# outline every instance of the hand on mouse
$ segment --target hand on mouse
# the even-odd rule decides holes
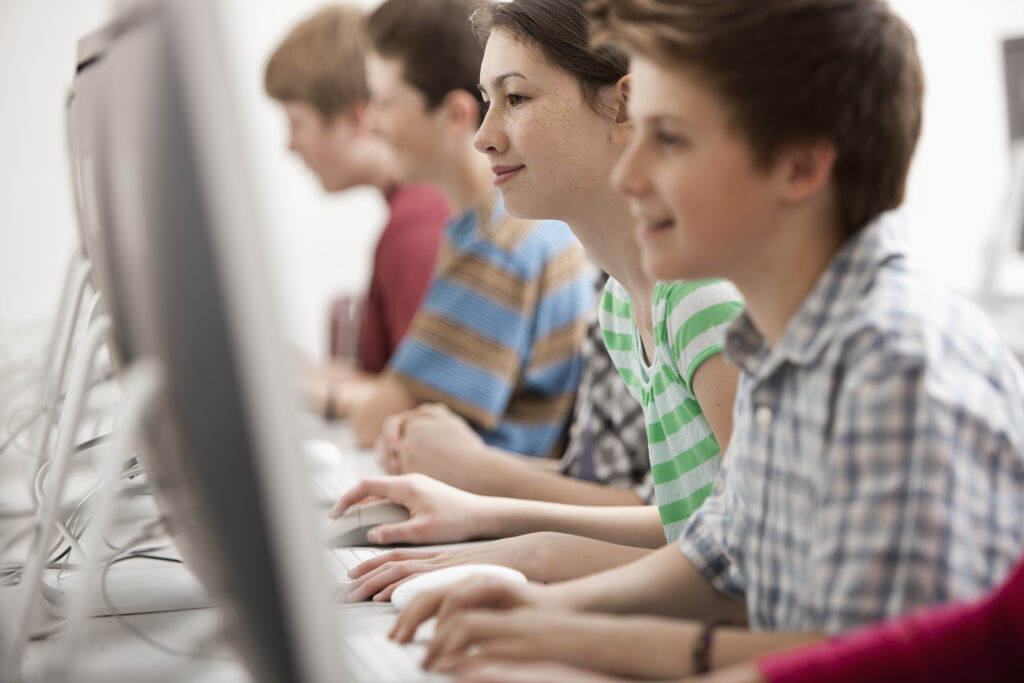
[[[556,546],[561,534],[542,532],[499,540],[471,547],[444,551],[408,549],[396,549],[369,559],[351,570],[348,575],[355,580],[349,587],[347,598],[349,602],[359,602],[372,597],[374,601],[388,601],[397,586],[413,576],[451,566],[471,564],[495,564],[509,567],[523,572],[529,579],[537,581],[551,581],[569,577],[554,576],[549,570],[556,564],[543,561]]]
[[[337,517],[352,505],[372,496],[386,499],[408,508],[410,515],[409,521],[377,526],[368,533],[372,543],[384,545],[403,543],[417,544],[457,542],[487,535],[486,503],[480,496],[464,492],[420,474],[410,474],[392,477],[367,478],[346,492],[330,510],[329,517]]]

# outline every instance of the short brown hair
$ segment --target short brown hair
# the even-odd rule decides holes
[[[747,140],[759,165],[767,168],[786,145],[802,141],[827,140],[838,150],[833,171],[839,225],[850,234],[903,201],[907,175],[922,123],[923,76],[912,31],[879,0],[591,0],[596,39],[616,41],[632,53],[656,61],[695,69],[726,102],[734,125]]]
[[[267,94],[279,101],[297,100],[310,103],[327,120],[357,104],[367,102],[369,98],[364,65],[366,48],[363,30],[364,12],[354,7],[343,5],[332,5],[323,8],[296,26],[273,53],[266,66],[264,83]]]
[[[484,0],[387,0],[370,15],[367,24],[368,36],[373,49],[383,57],[401,61],[403,78],[425,95],[429,110],[438,106],[449,93],[455,90],[466,90],[480,99],[478,84],[483,49],[469,26],[469,16],[484,4]]]
[[[589,21],[586,10],[587,0],[512,0],[508,2],[489,4],[475,12],[471,18],[473,29],[484,46],[492,30],[500,29],[508,31],[525,44],[536,44],[548,61],[575,77],[579,83],[584,99],[592,108],[596,109],[601,88],[613,85],[628,73],[628,57],[623,50],[612,44],[591,46],[589,39]]]

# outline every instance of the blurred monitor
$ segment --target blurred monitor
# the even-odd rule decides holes
[[[117,16],[103,32],[103,47],[96,60],[81,65],[73,88],[69,124],[87,248],[91,251],[101,290],[116,332],[115,348],[124,365],[145,357],[158,361],[164,382],[141,439],[139,454],[167,527],[184,560],[202,582],[222,614],[228,638],[255,679],[263,681],[324,681],[338,678],[336,630],[322,550],[317,542],[298,447],[292,386],[282,364],[287,355],[281,339],[261,244],[264,233],[259,193],[254,190],[238,106],[233,96],[218,3],[211,0],[173,0],[120,4]]]
[[[107,204],[98,196],[97,176],[100,159],[105,150],[105,141],[109,74],[105,57],[110,44],[112,29],[108,26],[89,34],[79,41],[75,76],[66,101],[66,118],[68,153],[74,204],[79,232],[79,247],[85,256],[93,265],[91,276],[96,289],[100,291],[116,291],[129,285],[118,280],[122,272],[106,262],[116,250],[116,239],[101,229],[110,223],[109,218],[103,214]],[[127,351],[127,335],[122,328],[113,331],[112,359],[119,364]],[[119,303],[112,299],[103,303],[109,308]],[[123,312],[113,311],[121,321],[127,319]]]

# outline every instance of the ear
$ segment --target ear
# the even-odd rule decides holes
[[[825,141],[798,143],[791,146],[780,155],[777,166],[782,186],[782,196],[785,201],[792,203],[799,203],[819,193],[831,180],[836,158],[836,149],[832,143]]]
[[[629,114],[628,105],[630,96],[632,76],[626,73],[612,88],[612,99],[610,103],[614,110],[614,125],[613,142],[623,145],[629,144],[633,136],[633,123]]]
[[[471,93],[465,90],[460,89],[450,91],[439,106],[445,122],[460,130],[465,130],[474,134],[480,124],[480,107],[478,99]]]

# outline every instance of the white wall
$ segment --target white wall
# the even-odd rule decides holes
[[[65,150],[63,101],[74,72],[77,39],[103,24],[114,4],[109,0],[65,0],[59,3],[30,0],[0,0],[0,163],[0,359],[22,346],[11,341],[28,334],[38,338],[55,311],[64,270],[75,241],[74,215]],[[239,92],[249,119],[244,122],[254,133],[254,157],[274,194],[270,205],[275,208],[272,234],[267,236],[283,299],[288,338],[312,355],[322,355],[326,348],[326,312],[330,298],[336,293],[362,289],[368,280],[372,249],[386,216],[383,201],[367,188],[330,196],[322,192],[317,178],[286,150],[287,130],[283,112],[262,93],[262,72],[267,57],[293,24],[325,3],[319,0],[224,0],[225,14],[234,30],[231,36]],[[373,6],[377,0],[356,0],[358,5]]]
[[[902,15],[915,32],[925,73],[926,91],[923,132],[911,171],[905,208],[910,222],[913,253],[920,263],[958,289],[973,290],[981,280],[983,242],[997,217],[1009,178],[1008,131],[1002,58],[1002,39],[1024,34],[1024,0],[975,0],[969,3],[946,0],[891,0],[891,5]]]
[[[1007,180],[1006,121],[999,40],[1004,36],[1024,34],[1024,0],[977,0],[967,3],[944,0],[893,0],[892,4],[917,32],[928,84],[923,136],[911,174],[907,203],[916,257],[946,281],[966,289],[979,278],[982,246]],[[104,22],[110,3],[106,0],[1,0],[0,5],[0,343],[0,362],[10,339],[41,328],[56,308],[62,271],[75,239],[64,145],[62,102],[72,76],[77,38]],[[367,278],[370,252],[383,218],[383,206],[371,193],[358,190],[335,197],[325,197],[315,179],[285,151],[286,133],[283,115],[261,93],[261,75],[266,56],[293,23],[322,4],[316,0],[226,0],[241,91],[256,137],[256,159],[270,179],[279,211],[270,240],[284,295],[289,337],[312,354],[324,349],[324,309],[332,292],[360,288]],[[361,0],[360,4],[371,7],[378,0]]]

